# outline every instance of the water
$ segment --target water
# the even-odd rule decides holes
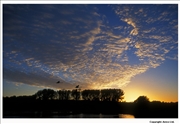
[[[7,113],[4,115],[4,118],[135,118],[134,115],[128,114],[82,114],[84,113],[78,114],[60,114],[57,112],[46,113],[40,112],[25,112],[17,114]]]
[[[65,116],[59,115],[55,115],[52,117],[57,118],[135,118],[134,115],[128,114],[116,114],[118,115],[114,114],[115,115],[107,114],[72,114],[70,115],[63,115]]]

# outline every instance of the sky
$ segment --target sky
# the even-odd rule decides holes
[[[151,100],[156,100],[168,102],[174,102],[178,101],[178,4],[3,4],[3,38],[2,42],[3,48],[2,52],[3,56],[3,96],[24,95],[31,95],[42,89],[49,88],[56,90],[65,89],[74,89],[77,84],[82,89],[103,89],[116,88],[121,89],[125,92],[124,99],[126,102],[133,101],[143,94]],[[58,80],[62,83],[57,84]]]

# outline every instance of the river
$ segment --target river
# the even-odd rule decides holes
[[[84,113],[78,114],[60,114],[57,112],[46,113],[42,112],[27,112],[19,113],[9,112],[5,114],[4,114],[3,118],[135,118],[134,115],[130,114],[82,114]]]

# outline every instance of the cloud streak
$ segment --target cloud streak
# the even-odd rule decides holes
[[[113,5],[109,6],[105,5],[97,9],[96,5],[28,5],[4,5],[3,22],[3,80],[37,86],[50,87],[60,89],[67,88],[72,89],[78,84],[84,88],[115,88],[124,86],[128,84],[134,76],[145,72],[149,69],[158,67],[167,59],[177,59],[177,34],[177,28],[173,28],[177,26],[177,5],[173,8],[168,6],[169,10],[163,9],[163,5],[159,7],[161,11],[152,16],[152,9],[160,6],[157,5],[151,5],[147,7],[136,5]],[[113,18],[116,18],[117,24],[112,23],[114,21],[110,15],[105,15],[101,12],[107,8],[111,10]],[[55,83],[58,79],[64,82],[59,85]],[[131,62],[131,58],[135,58],[138,63]],[[172,10],[174,13],[167,17]]]

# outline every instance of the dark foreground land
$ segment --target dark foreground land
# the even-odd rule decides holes
[[[128,103],[124,102],[102,101],[86,101],[66,100],[68,101],[62,100],[64,101],[58,100],[21,100],[3,99],[3,118],[9,118],[13,117],[22,118],[51,118],[54,113],[56,113],[57,117],[63,115],[69,115],[82,114],[80,113],[87,114],[97,114],[112,115],[125,114],[129,114],[134,115],[135,118],[178,118],[178,103],[163,103],[149,102],[148,104],[144,104]],[[112,117],[116,118],[116,115]]]

